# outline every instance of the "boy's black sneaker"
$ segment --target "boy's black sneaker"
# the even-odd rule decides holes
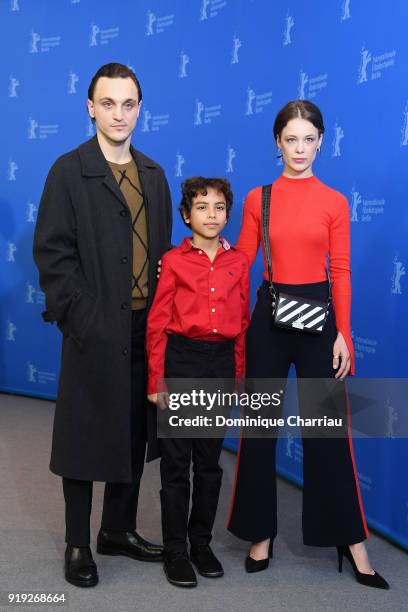
[[[205,577],[214,578],[223,576],[224,573],[222,565],[214,554],[209,545],[191,546],[190,557],[200,574]]]
[[[182,587],[193,587],[197,586],[197,580],[195,572],[190,562],[188,555],[186,551],[172,551],[174,552],[165,553],[164,560],[164,571],[169,582],[174,585]]]

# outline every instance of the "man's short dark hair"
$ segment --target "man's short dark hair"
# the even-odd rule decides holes
[[[188,218],[190,217],[193,199],[199,195],[207,195],[207,190],[211,188],[224,195],[226,202],[226,216],[228,220],[233,201],[233,193],[229,181],[224,178],[207,178],[200,176],[196,177],[191,177],[185,180],[181,185],[182,195],[182,199],[179,208],[181,216],[185,225],[190,226],[186,222],[183,215],[184,215]]]
[[[137,87],[138,97],[138,102],[140,103],[142,99],[142,90],[138,79],[132,69],[127,66],[120,63],[108,63],[99,68],[99,69],[95,74],[92,79],[88,89],[88,99],[93,101],[94,92],[98,79],[102,77],[115,78],[131,78]]]

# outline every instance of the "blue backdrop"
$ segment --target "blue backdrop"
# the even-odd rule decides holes
[[[405,0],[360,2],[353,0],[272,1],[266,0],[123,0],[114,3],[101,0],[0,0],[1,41],[0,92],[3,119],[0,158],[1,213],[0,222],[1,293],[0,312],[0,390],[53,398],[56,393],[61,339],[55,326],[43,325],[40,315],[45,303],[31,255],[33,230],[45,176],[55,158],[94,134],[85,109],[89,80],[101,64],[115,60],[132,66],[140,79],[145,96],[133,143],[165,167],[177,207],[181,180],[190,174],[225,175],[231,179],[235,195],[234,211],[226,235],[233,241],[237,238],[244,196],[252,187],[274,180],[281,171],[272,136],[273,119],[278,109],[291,98],[308,98],[320,106],[325,117],[326,133],[322,152],[314,168],[318,177],[349,197],[352,226],[353,333],[359,377],[405,377],[407,331],[403,324],[407,310],[408,281],[405,277],[408,262],[407,233],[408,93],[408,42],[403,24],[408,23],[408,4]],[[357,466],[367,516],[371,525],[408,549],[407,443],[401,439],[355,441]],[[286,439],[279,446],[280,472],[301,483],[301,441]],[[252,292],[261,279],[260,257],[252,270]],[[173,241],[178,243],[185,230],[176,214]]]

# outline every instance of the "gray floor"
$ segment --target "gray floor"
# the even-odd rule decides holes
[[[254,575],[247,575],[242,566],[248,547],[225,530],[234,475],[235,456],[225,451],[222,457],[224,480],[214,536],[214,549],[224,564],[225,577],[214,580],[200,578],[197,589],[185,590],[169,585],[165,579],[161,565],[143,563],[124,558],[95,557],[100,575],[100,584],[94,589],[79,589],[65,583],[62,572],[64,511],[60,480],[48,471],[49,453],[54,403],[40,400],[0,394],[0,592],[15,591],[65,592],[68,598],[65,608],[76,611],[139,611],[170,612],[219,611],[250,612],[271,611],[390,611],[407,609],[408,581],[407,555],[381,538],[372,535],[368,545],[373,564],[392,584],[389,592],[364,587],[356,583],[348,568],[340,575],[336,570],[334,550],[306,547],[301,544],[301,492],[283,481],[279,481],[279,535],[275,543],[274,558],[268,570]],[[146,466],[142,484],[139,529],[142,535],[154,541],[160,541],[159,483],[158,461]],[[103,485],[96,484],[92,522],[93,539],[97,534]],[[61,607],[30,606],[36,610],[57,610]],[[0,610],[12,609],[0,605]]]

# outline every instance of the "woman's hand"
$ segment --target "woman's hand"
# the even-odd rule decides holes
[[[346,377],[350,370],[351,364],[351,360],[349,351],[347,345],[343,336],[339,331],[333,346],[333,369],[339,370],[335,373],[335,378],[342,380]]]
[[[152,403],[156,404],[159,409],[164,410],[168,408],[169,404],[169,394],[166,392],[159,392],[161,393],[148,394],[147,399]]]

